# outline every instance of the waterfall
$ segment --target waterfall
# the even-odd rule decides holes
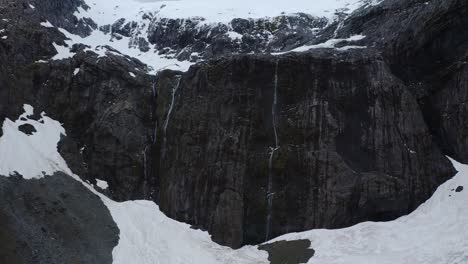
[[[272,110],[271,109],[272,115],[272,121],[275,139],[275,148],[279,148],[279,143],[276,124],[277,121],[276,118],[277,97],[278,77],[278,61],[277,59],[275,66],[274,88],[274,93],[273,97]]]
[[[268,177],[267,194],[266,199],[267,197],[267,209],[266,230],[266,234],[265,239],[266,241],[270,238],[271,234],[271,227],[273,204],[273,197],[275,193],[273,191],[273,161],[275,153],[280,147],[279,142],[277,130],[277,117],[276,113],[277,103],[278,74],[278,59],[275,65],[274,88],[272,107],[271,111],[272,117],[272,123],[274,135],[275,143],[274,147],[270,147],[270,155],[268,165]]]
[[[158,123],[157,118],[154,118],[155,122],[153,127],[153,131],[152,140],[153,144],[155,144],[157,140],[157,135]],[[156,101],[157,92],[156,89],[156,81],[153,81],[152,88],[152,90],[153,100]],[[154,111],[155,112],[152,104],[152,106],[151,112],[153,116]]]
[[[176,94],[178,89],[179,89],[182,77],[183,76],[178,76],[177,81],[175,86],[173,86],[172,93],[172,100],[168,110],[166,118],[163,125],[163,134],[162,151],[161,158],[164,158],[166,149],[166,134],[167,128],[169,124],[172,112],[175,104]]]
[[[149,146],[146,146],[143,152],[143,166],[144,172],[143,189],[143,198],[146,199],[147,199],[148,180],[148,176],[147,161],[148,163],[147,157],[147,153]]]
[[[273,160],[275,152],[280,148],[272,148],[270,149],[269,168],[268,184],[267,189],[267,211],[266,230],[266,234],[265,241],[267,241],[270,237],[271,229],[272,211],[273,201],[273,197],[275,193],[273,191]]]
[[[152,84],[152,91],[153,97],[156,97],[156,81],[154,80]]]

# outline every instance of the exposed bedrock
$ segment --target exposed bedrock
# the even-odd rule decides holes
[[[468,162],[467,119],[467,107],[466,109],[468,82],[467,75],[468,47],[468,2],[461,0],[407,1],[402,0],[387,0],[378,6],[357,12],[347,20],[340,34],[363,34],[367,36],[362,44],[377,47],[383,51],[385,58],[393,73],[405,82],[420,104],[427,123],[435,138],[445,153],[463,162]]]
[[[460,161],[468,162],[468,62],[468,48],[467,54],[440,74],[436,75],[432,83],[433,91],[428,95],[421,99],[427,122],[431,126],[433,133],[442,147],[445,153]]]
[[[0,222],[2,227],[0,233],[0,263],[21,264],[26,263],[49,264],[75,263],[98,264],[112,263],[112,250],[117,245],[119,238],[119,231],[108,210],[99,198],[80,183],[69,176],[62,173],[57,173],[52,176],[48,176],[42,179],[25,180],[18,176],[8,177],[0,176]]]
[[[272,236],[314,228],[337,228],[368,220],[390,220],[409,212],[429,197],[439,184],[453,175],[454,170],[432,139],[417,102],[406,86],[393,75],[381,57],[374,50],[342,53],[319,51],[305,55],[292,55],[278,58],[245,56],[215,61],[194,67],[183,76],[178,88],[171,119],[166,129],[164,148],[158,171],[161,209],[171,217],[210,231],[215,241],[235,247],[265,240],[268,198],[273,196],[271,228]],[[168,91],[172,91],[174,83],[168,74],[162,74],[159,79],[158,107],[167,112],[171,101]],[[270,157],[272,157],[272,192],[268,191]],[[275,77],[277,81],[277,111],[272,111],[275,93]],[[276,146],[275,131],[279,142]],[[275,155],[270,154],[275,147]]]
[[[151,198],[154,187],[150,163],[144,158],[151,155],[151,146],[154,136],[155,108],[151,77],[146,74],[144,64],[119,56],[112,56],[101,58],[91,53],[80,52],[72,59],[47,63],[34,63],[0,72],[0,115],[15,120],[21,112],[23,104],[34,105],[37,115],[44,111],[55,119],[62,121],[68,135],[59,143],[59,150],[73,172],[92,183],[97,179],[105,180],[110,184],[109,195],[117,200]]]
[[[338,35],[361,34],[365,35],[364,45],[376,47],[383,51],[385,57],[394,73],[407,83],[415,83],[423,81],[440,70],[444,70],[454,62],[459,60],[466,52],[468,48],[468,4],[463,0],[438,0],[428,1],[418,0],[414,1],[400,0],[386,0],[380,5],[357,12],[349,17]]]

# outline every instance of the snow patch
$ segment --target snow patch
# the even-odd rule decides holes
[[[46,20],[46,22],[41,22],[40,25],[44,27],[53,28],[54,27],[50,22]]]
[[[97,181],[96,185],[100,188],[104,190],[107,189],[108,189],[109,185],[108,185],[107,181],[102,180],[98,179],[96,179],[96,183]]]
[[[52,60],[60,60],[70,58],[74,56],[75,54],[70,51],[70,48],[59,45],[54,42],[53,45],[55,48],[57,52],[57,53],[53,58],[52,56]]]
[[[65,42],[69,48],[54,44],[58,54],[51,59],[58,60],[72,57],[76,54],[69,51],[74,44],[78,44],[80,43],[89,46],[85,51],[93,51],[100,57],[108,56],[106,54],[112,54],[120,56],[127,55],[131,57],[136,58],[151,67],[150,73],[155,73],[163,69],[170,69],[183,71],[187,71],[189,67],[193,64],[187,61],[179,61],[176,59],[171,59],[165,58],[161,55],[158,55],[154,47],[151,47],[148,52],[142,52],[137,48],[129,47],[130,38],[126,37],[122,37],[120,40],[116,39],[111,39],[111,35],[98,30],[94,30],[89,37],[83,37],[73,34],[62,28],[57,29],[64,34],[68,38]],[[116,50],[121,53],[106,49],[106,45]]]
[[[66,164],[66,163],[57,150],[57,143],[59,142],[61,135],[65,135],[65,131],[60,123],[50,118],[43,112],[39,121],[28,118],[34,113],[33,107],[25,104],[23,108],[24,112],[15,122],[7,118],[3,123],[3,135],[0,139],[0,175],[7,176],[13,175],[17,173],[21,175],[26,179],[40,178],[46,175],[52,175],[58,171],[63,171],[67,173],[71,173]],[[36,132],[31,135],[28,135],[20,131],[19,127],[26,124],[31,125],[35,128]]]
[[[238,40],[242,39],[243,35],[238,33],[234,31],[229,31],[225,34],[232,40]]]
[[[335,47],[338,43],[346,41],[347,42],[353,42],[361,40],[365,38],[367,36],[361,35],[354,35],[350,37],[345,39],[331,39],[319,44],[310,45],[306,45],[298,47],[289,51],[276,53],[272,54],[274,55],[280,55],[292,52],[303,52],[308,51],[312,49],[317,49],[321,48],[330,49],[334,49],[343,51],[351,49],[358,49],[367,48],[364,46],[346,46],[338,48]]]

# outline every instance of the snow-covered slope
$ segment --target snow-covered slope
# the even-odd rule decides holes
[[[285,240],[308,239],[312,242],[311,246],[316,252],[308,263],[333,264],[343,263],[350,264],[378,263],[383,264],[459,264],[468,263],[468,194],[468,166],[452,161],[459,174],[438,188],[433,197],[411,214],[391,222],[381,223],[363,223],[349,228],[338,230],[316,230],[300,233],[290,234],[277,238],[273,241]],[[211,241],[208,233],[191,229],[188,225],[170,219],[161,213],[157,205],[148,201],[131,201],[120,203],[113,201],[96,191],[93,186],[81,181],[75,174],[71,176],[98,195],[109,209],[113,218],[120,230],[120,242],[113,252],[114,263],[167,264],[198,263],[268,263],[266,252],[260,251],[255,246],[249,246],[236,250],[220,246]],[[5,120],[3,127],[4,133],[0,140],[0,174],[7,176],[16,172],[24,173],[25,178],[42,177],[42,172],[50,173],[59,170],[72,174],[57,151],[57,145],[61,134],[65,133],[63,127],[57,122],[43,114],[42,121],[37,122],[28,118],[33,112],[33,107],[25,105],[25,112],[18,121]],[[29,136],[18,130],[18,124],[27,123],[35,127],[36,132]]]

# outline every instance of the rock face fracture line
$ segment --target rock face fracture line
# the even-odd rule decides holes
[[[266,226],[266,230],[265,241],[269,240],[271,235],[271,230],[273,199],[274,194],[273,189],[273,161],[275,153],[280,147],[279,144],[277,129],[276,111],[277,105],[277,98],[278,76],[278,61],[276,61],[275,68],[274,85],[274,89],[272,107],[271,111],[272,117],[272,123],[275,141],[274,147],[270,147],[270,154],[268,166],[269,166],[268,170],[269,176],[268,174],[267,197],[267,211]]]
[[[173,87],[172,92],[172,100],[166,117],[165,121],[163,125],[163,136],[162,149],[162,153],[161,158],[163,158],[165,157],[166,147],[166,140],[167,142],[166,134],[167,128],[169,124],[172,112],[175,104],[176,94],[178,89],[179,89],[182,77],[183,76],[178,76],[176,85]]]

